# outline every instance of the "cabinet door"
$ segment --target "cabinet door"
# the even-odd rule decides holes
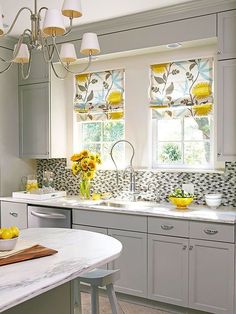
[[[32,84],[38,83],[49,82],[50,78],[50,66],[49,64],[45,62],[42,51],[33,51],[32,56],[31,70],[29,78],[26,80],[23,79],[21,73],[21,69],[20,65],[18,70],[19,74],[19,85],[23,85]]]
[[[217,314],[229,314],[236,313],[233,311],[234,297],[234,244],[230,244],[226,243],[200,240],[190,240],[189,269],[189,307],[195,309],[209,312]]]
[[[26,158],[49,158],[49,111],[50,107],[49,94],[49,83],[43,83],[41,84],[27,85],[19,87],[19,95],[20,117],[20,156]]]
[[[233,11],[230,11],[219,13],[218,18],[218,59],[221,60],[233,58],[236,58],[236,35],[235,37],[236,31],[236,10],[231,10]]]
[[[92,226],[81,225],[77,225],[73,224],[72,227],[73,229],[77,229],[89,231],[99,233],[106,235],[108,234],[108,230],[105,228],[96,227]],[[106,264],[100,267],[98,268],[107,269],[108,267],[108,265]]]
[[[143,233],[125,231],[110,229],[108,229],[108,235],[109,235],[119,240],[123,244],[123,249],[120,257],[116,260],[109,264],[109,269],[120,269],[120,279],[116,282],[115,287],[116,291],[121,292],[132,295],[142,297],[147,297],[147,234]]]
[[[16,226],[20,229],[24,229],[27,228],[27,204],[19,203],[8,202],[2,201],[1,204],[1,227],[5,227]]]
[[[235,139],[236,129],[236,101],[235,103],[236,95],[236,59],[232,60],[220,61],[218,63],[218,91],[217,114],[218,118],[217,121],[217,133],[218,141],[217,146],[218,156],[218,160],[227,161],[236,161],[236,143]]]
[[[167,236],[149,235],[148,238],[148,298],[150,299],[177,305],[182,306],[188,306],[188,239]]]

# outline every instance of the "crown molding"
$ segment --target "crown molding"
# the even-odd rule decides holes
[[[66,37],[62,37],[57,39],[58,43],[81,39],[84,32],[96,32],[99,36],[116,32],[120,32],[132,29],[144,27],[185,19],[191,18],[199,16],[213,14],[229,10],[236,9],[236,0],[227,0],[227,4],[225,0],[199,0],[197,1],[193,1],[177,5],[162,8],[153,10],[146,11],[134,14],[96,22],[87,24],[84,24],[74,27],[70,35]]]

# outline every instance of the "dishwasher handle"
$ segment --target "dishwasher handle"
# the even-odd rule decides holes
[[[66,215],[57,213],[45,213],[41,212],[31,211],[31,215],[34,215],[32,216],[48,219],[67,219]]]

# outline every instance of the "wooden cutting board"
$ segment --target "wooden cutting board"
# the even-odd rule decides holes
[[[58,251],[40,245],[36,245],[32,247],[24,250],[11,256],[3,258],[0,258],[0,266],[11,264],[28,260],[39,258],[52,255],[57,253]]]

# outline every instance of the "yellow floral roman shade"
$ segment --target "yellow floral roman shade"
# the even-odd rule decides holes
[[[177,118],[183,116],[207,116],[212,112],[213,102],[213,58],[202,58],[186,61],[182,61],[151,65],[150,107],[153,109],[153,118]]]
[[[117,69],[119,70],[114,70],[99,72],[89,73],[77,75],[75,78],[76,82],[76,93],[74,101],[74,110],[77,114],[77,121],[96,120],[100,120],[119,119],[123,118],[124,114],[124,69]]]

